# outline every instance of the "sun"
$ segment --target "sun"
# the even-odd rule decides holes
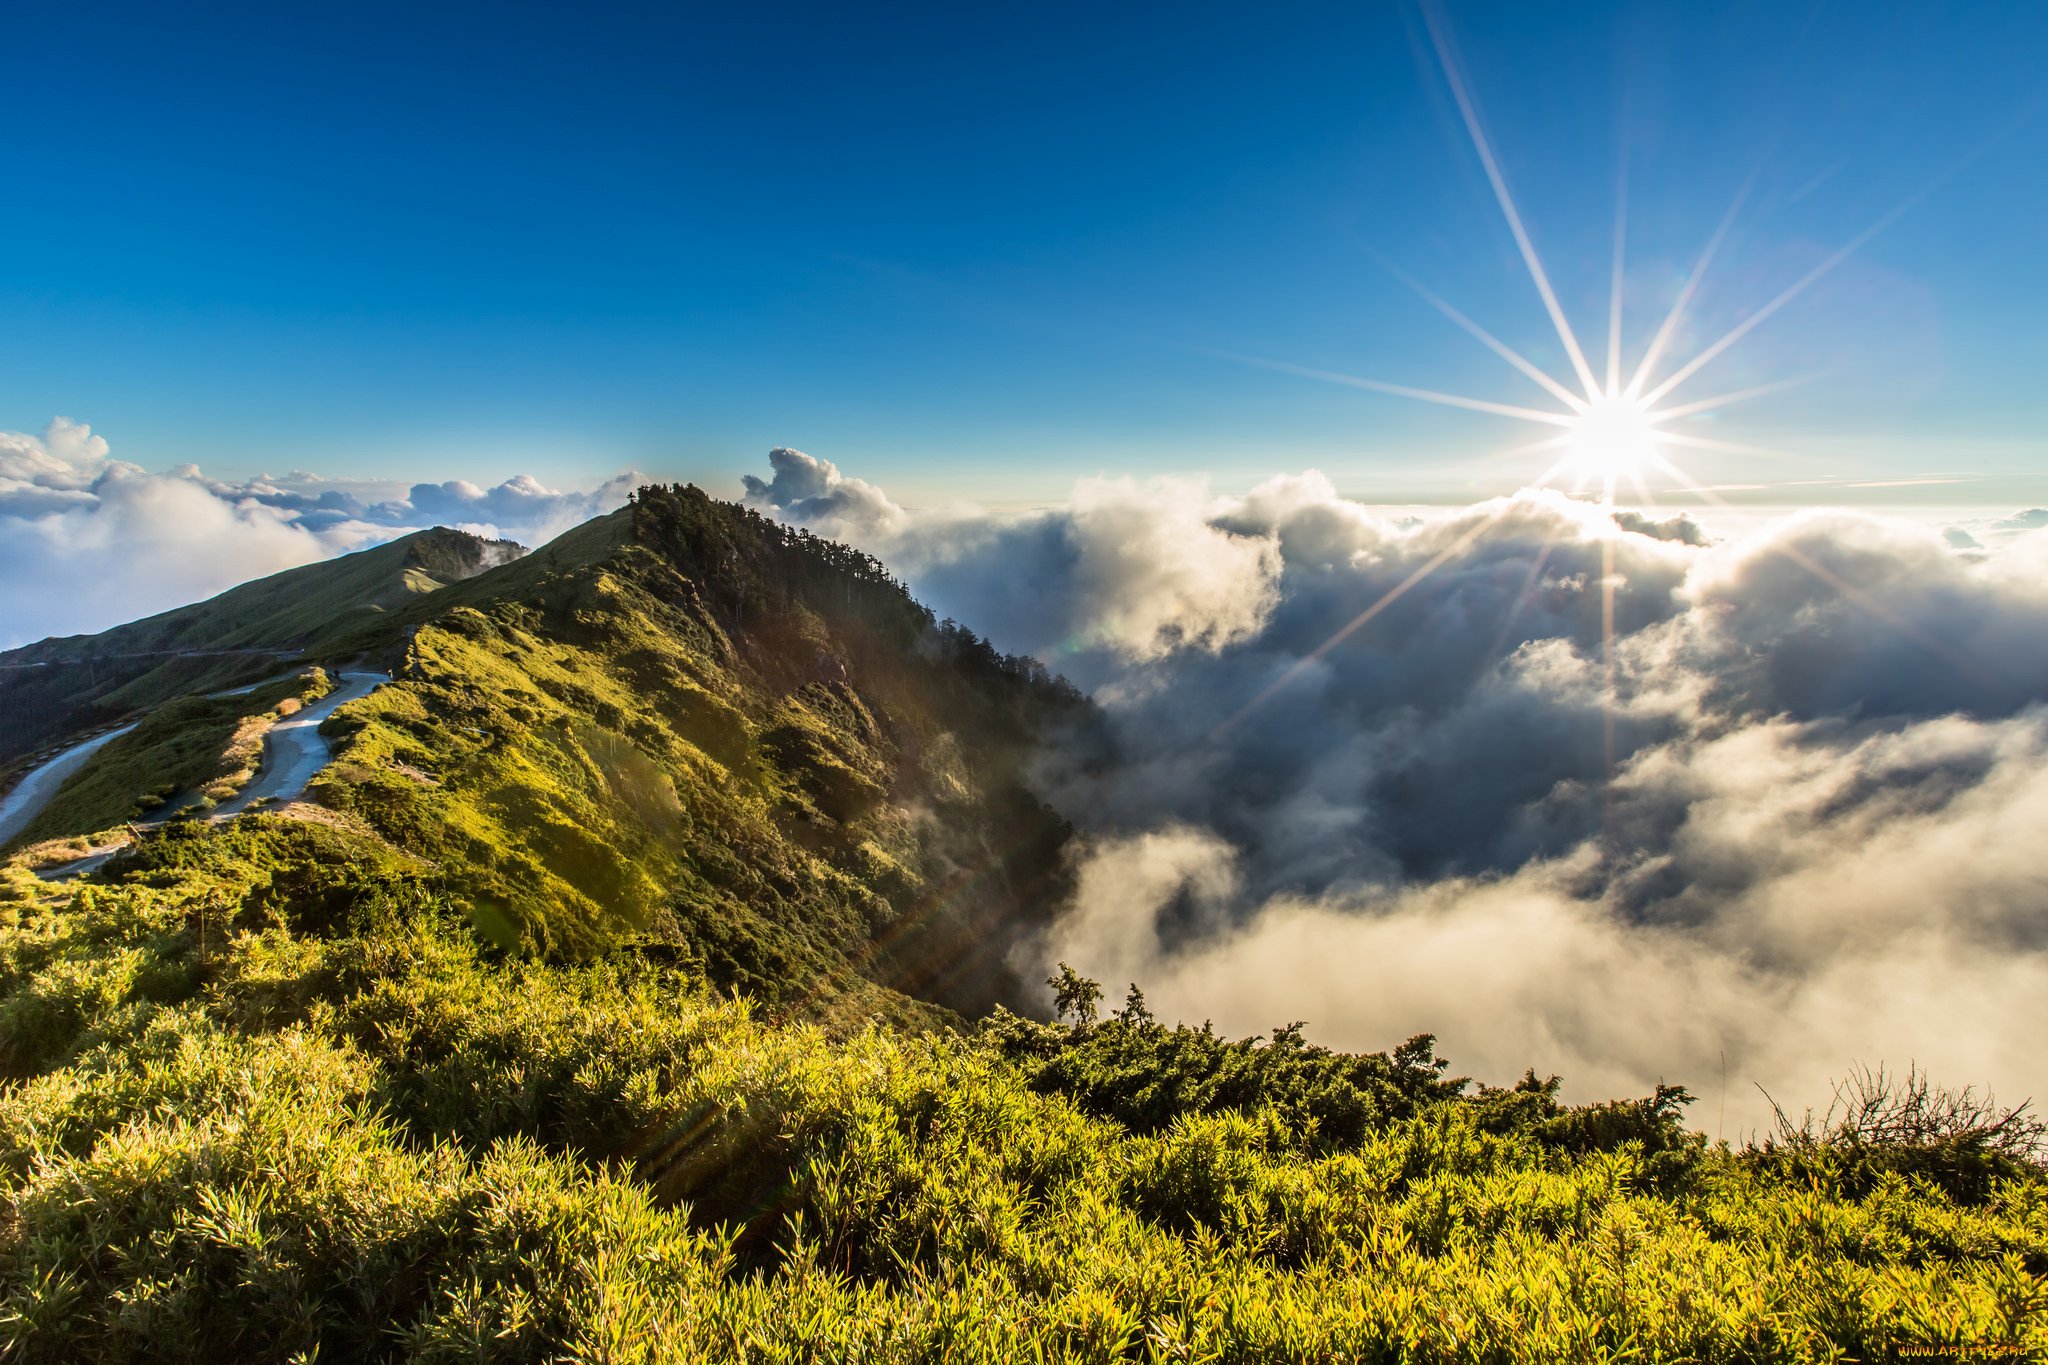
[[[1543,438],[1496,452],[1495,459],[1542,455],[1553,462],[1526,487],[1541,490],[1567,479],[1571,495],[1593,492],[1609,504],[1624,486],[1645,504],[1654,503],[1652,481],[1719,504],[1714,487],[1703,484],[1676,461],[1682,452],[1702,451],[1769,458],[1780,452],[1704,433],[1695,423],[1733,405],[1797,387],[1819,376],[1790,375],[1701,398],[1673,399],[1679,390],[1928,195],[1938,180],[1909,196],[1682,362],[1669,352],[1688,337],[1688,310],[1757,182],[1754,174],[1742,184],[1685,275],[1668,310],[1632,366],[1625,362],[1624,295],[1628,213],[1626,162],[1617,180],[1603,375],[1572,325],[1511,193],[1436,4],[1424,3],[1423,14],[1438,63],[1503,218],[1569,365],[1568,375],[1540,366],[1391,261],[1380,263],[1418,296],[1545,392],[1554,406],[1494,400],[1222,351],[1220,357],[1328,382],[1535,424],[1545,429]]]
[[[1564,440],[1571,468],[1583,481],[1598,482],[1608,491],[1620,480],[1639,481],[1644,470],[1658,459],[1656,415],[1644,400],[1624,393],[1609,393],[1589,402],[1573,415]]]

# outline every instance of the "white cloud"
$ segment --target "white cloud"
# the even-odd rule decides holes
[[[1243,854],[1218,836],[1181,828],[1099,841],[1082,862],[1077,903],[1053,931],[1045,952],[1117,984],[1139,980],[1156,1010],[1245,1034],[1301,1017],[1326,1044],[1373,1049],[1428,1027],[1460,1068],[1500,1082],[1530,1065],[1565,1075],[1569,1097],[1591,1099],[1641,1091],[1660,1079],[1687,1082],[1706,1102],[1693,1121],[1717,1125],[1725,1058],[1729,1135],[1768,1121],[1762,1088],[1796,1108],[1856,1060],[1916,1061],[1953,1082],[1989,1082],[2013,1100],[2048,1090],[2035,1039],[2048,1027],[2048,879],[2032,856],[2029,833],[2048,817],[2048,726],[2035,711],[2000,722],[1933,719],[1853,745],[1816,744],[1810,731],[1784,722],[1737,731],[1707,744],[1659,746],[1641,757],[1620,780],[1619,803],[1682,799],[1682,823],[1670,837],[1609,855],[1595,840],[1497,875],[1437,877],[1378,887],[1344,883],[1229,908]],[[1220,931],[1187,933],[1206,919],[1223,921]]]
[[[1272,604],[1281,555],[1269,537],[1237,534],[1215,520],[1229,505],[1212,497],[1201,480],[1092,478],[1077,485],[1068,504],[1056,511],[998,520],[957,508],[913,516],[871,484],[844,476],[832,463],[780,447],[770,453],[773,481],[745,478],[746,501],[827,535],[851,541],[881,556],[937,609],[981,630],[1001,630],[1004,646],[1060,662],[1097,651],[1119,659],[1154,660],[1185,648],[1214,649],[1255,632]]]
[[[0,431],[0,649],[52,634],[88,633],[204,598],[248,579],[365,547],[416,529],[444,523],[535,546],[583,520],[619,505],[641,478],[629,472],[589,491],[555,491],[523,475],[487,490],[467,483],[417,484],[405,499],[366,505],[352,489],[302,472],[232,483],[209,479],[193,464],[157,475],[112,457],[107,441],[83,424],[59,418],[40,436]]]
[[[1459,1068],[1501,1082],[1530,1065],[1565,1075],[1567,1095],[1590,1100],[1682,1081],[1704,1097],[1692,1120],[1713,1129],[1724,1102],[1731,1137],[1768,1114],[1756,1082],[1796,1109],[1854,1062],[1920,1063],[1951,1084],[1989,1083],[2011,1100],[2048,1093],[2048,1070],[2031,1041],[2048,1029],[2048,875],[2037,870],[2032,837],[2048,810],[2048,531],[2017,524],[1964,554],[1933,527],[1867,515],[1805,512],[1715,542],[1685,518],[1618,517],[1554,494],[1527,494],[1418,521],[1377,516],[1306,473],[1227,499],[1185,482],[1090,481],[1065,506],[1022,517],[907,513],[838,523],[902,571],[920,596],[1012,649],[1034,650],[1088,687],[1104,707],[1108,748],[1049,754],[1042,776],[1050,800],[1086,831],[1074,898],[1038,949],[1118,988],[1136,979],[1160,1013],[1250,1034],[1299,1017],[1321,1042],[1372,1049],[1433,1029]]]
[[[832,538],[861,541],[889,533],[904,524],[905,513],[876,487],[864,481],[843,476],[834,464],[791,449],[778,447],[768,453],[773,476],[768,482],[751,475],[744,477],[745,500],[761,508],[771,508],[793,521],[805,523]]]

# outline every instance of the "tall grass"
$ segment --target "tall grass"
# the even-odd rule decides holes
[[[1945,1189],[1932,1174],[1863,1166],[1835,1145],[1761,1152],[1618,1138],[1532,1081],[1529,1089],[1446,1095],[1325,1054],[1382,1106],[1341,1137],[1305,1131],[1316,1111],[1262,1101],[1304,1079],[1323,1095],[1319,1059],[1253,1057],[1288,1040],[1258,1046],[1175,1042],[1147,1018],[1119,1018],[1019,1044],[1017,1022],[976,1037],[870,1028],[841,1035],[760,1016],[684,972],[627,956],[573,967],[510,957],[481,942],[417,867],[345,834],[267,818],[153,839],[112,885],[55,893],[16,877],[0,910],[0,1358],[10,1361],[1695,1361],[1890,1359],[1912,1347],[2048,1351],[2048,1180],[2024,1159],[2002,1166],[1978,1190]],[[1137,1065],[1147,1037],[1191,1076],[1217,1063],[1237,1089],[1188,1085],[1185,1103],[1113,1118],[1122,1091],[1083,1086],[1098,1051]],[[1266,1066],[1279,1092],[1244,1084],[1244,1068]]]

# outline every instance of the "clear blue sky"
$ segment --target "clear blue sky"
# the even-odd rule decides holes
[[[192,459],[223,475],[303,467],[336,477],[584,480],[627,466],[730,484],[776,443],[808,449],[909,498],[1049,499],[1079,474],[1205,471],[1238,486],[1271,469],[1317,466],[1360,495],[1498,490],[1520,470],[1471,458],[1528,436],[1513,424],[1235,363],[1217,351],[1520,402],[1542,396],[1378,265],[1380,252],[1554,370],[1563,360],[1432,56],[1421,11],[1409,5],[431,6],[14,5],[0,23],[9,76],[0,161],[13,202],[0,218],[0,427],[34,430],[58,412],[94,424],[123,456],[156,469]],[[1603,335],[1617,168],[1628,159],[1630,343],[1637,348],[1740,184],[1756,185],[1699,302],[1702,342],[1930,183],[1925,199],[1699,378],[1700,394],[1821,370],[1816,382],[1729,413],[1726,433],[1802,455],[1775,472],[1972,473],[1972,496],[2021,498],[2048,461],[2048,110],[2048,4],[1450,4],[1447,19],[1535,242],[1589,345]],[[1731,481],[1765,474],[1749,456],[1703,471]]]

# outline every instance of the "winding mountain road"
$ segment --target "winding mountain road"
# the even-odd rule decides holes
[[[318,731],[320,725],[342,706],[366,696],[392,679],[387,672],[345,671],[338,675],[341,685],[321,699],[273,725],[265,734],[263,758],[256,776],[240,793],[211,812],[208,819],[223,820],[239,814],[257,801],[286,802],[297,798],[332,758],[331,744]],[[136,728],[132,723],[74,745],[29,772],[0,803],[0,844],[26,829],[64,784],[100,747]],[[72,863],[43,870],[70,876],[86,869],[78,863],[96,866],[119,849],[113,845]]]
[[[263,799],[282,803],[296,798],[332,758],[331,744],[318,731],[319,726],[340,707],[365,696],[392,679],[387,672],[353,671],[339,674],[342,685],[318,701],[273,725],[265,735],[263,760],[256,777],[237,795],[214,809],[210,818],[227,819]]]
[[[132,723],[73,745],[27,773],[0,803],[0,844],[12,838],[27,827],[62,786],[99,748],[136,728]]]

